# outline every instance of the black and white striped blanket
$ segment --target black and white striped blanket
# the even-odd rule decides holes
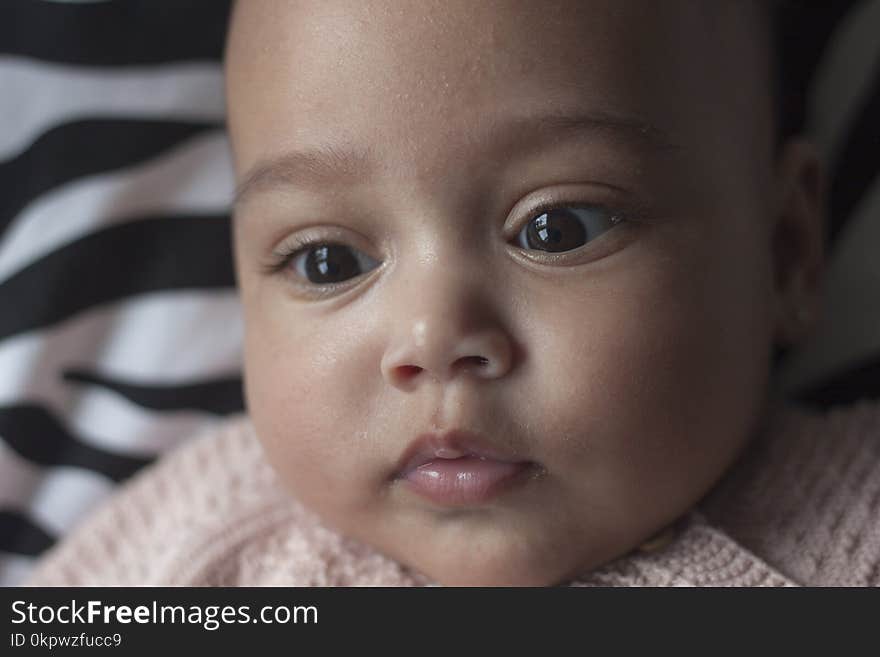
[[[242,409],[240,310],[234,288],[229,219],[233,179],[222,122],[224,115],[220,66],[228,0],[0,0],[0,585],[19,582],[36,558],[129,475],[183,439]],[[826,318],[814,342],[787,361],[780,382],[792,395],[820,404],[842,403],[863,396],[880,396],[880,179],[880,0],[862,0],[814,15],[796,30],[790,51],[801,54],[809,85],[807,124],[831,163],[832,252]]]
[[[35,558],[126,477],[187,436],[243,408],[240,381],[242,331],[231,260],[229,210],[233,179],[223,127],[224,108],[220,62],[228,5],[220,0],[161,2],[150,0],[62,3],[45,0],[0,0],[0,583],[18,582]]]

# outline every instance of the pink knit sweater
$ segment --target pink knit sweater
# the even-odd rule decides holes
[[[28,585],[348,586],[353,585],[410,586],[432,582],[367,546],[334,533],[284,491],[264,459],[247,416],[239,416],[183,445],[137,477],[44,558]],[[823,414],[787,407],[775,413],[768,427],[702,503],[683,518],[672,540],[650,552],[637,550],[577,579],[572,585],[694,585],[701,586],[880,585],[880,402],[864,402]]]

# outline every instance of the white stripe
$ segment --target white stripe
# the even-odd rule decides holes
[[[33,464],[21,457],[0,440],[0,508],[10,509],[28,517],[32,522],[53,536],[64,535],[102,500],[117,488],[113,481],[103,476],[84,469],[67,467],[44,468]]]
[[[196,411],[157,412],[144,409],[109,391],[83,385],[76,406],[68,415],[66,425],[82,442],[101,449],[130,456],[152,458],[171,449],[187,438],[215,425],[223,419],[208,413]]]
[[[42,62],[33,59],[0,55],[0,112],[0,162],[16,157],[41,135],[56,125],[88,118],[189,120],[198,121],[222,121],[225,114],[221,66],[215,63],[178,63],[119,69],[80,66]]]
[[[877,251],[880,240],[880,179],[877,178],[851,217],[844,232],[839,237],[826,273],[824,307],[820,323],[811,339],[794,353],[781,372],[778,384],[783,391],[791,392],[804,385],[818,382],[847,368],[856,366],[868,356],[880,354],[880,267],[877,260]]]
[[[38,258],[102,226],[122,223],[134,216],[160,215],[177,212],[186,213],[226,212],[232,203],[234,182],[227,141],[224,133],[217,131],[193,138],[166,154],[138,167],[76,180],[38,198],[20,213],[8,227],[0,244],[0,282]]]
[[[23,584],[32,570],[36,562],[36,558],[0,553],[0,587],[8,587],[19,586]]]
[[[831,166],[835,166],[837,157],[848,128],[857,117],[862,104],[880,65],[880,0],[872,0],[849,12],[835,31],[826,50],[826,55],[816,71],[808,104],[807,132],[813,137]]]
[[[153,456],[218,420],[213,415],[196,411],[156,412],[138,407],[115,393],[96,387],[61,380],[63,369],[81,368],[134,384],[182,385],[214,378],[241,374],[243,329],[239,299],[234,291],[173,291],[139,296],[77,316],[51,329],[15,336],[0,343],[0,406],[42,403],[88,444],[132,456]]]
[[[158,292],[136,296],[90,310],[47,329],[13,336],[0,342],[0,404],[18,390],[24,390],[31,380],[53,376],[64,367],[93,367],[110,375],[133,381],[184,384],[207,377],[220,376],[241,367],[241,345],[243,332],[240,303],[236,290],[182,290]]]

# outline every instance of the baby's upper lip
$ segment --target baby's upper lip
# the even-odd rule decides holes
[[[476,433],[462,429],[453,429],[440,433],[423,433],[411,442],[401,455],[396,468],[396,477],[402,477],[419,467],[436,459],[454,459],[469,456],[512,463],[524,461],[511,453],[502,451],[492,446],[490,442]]]

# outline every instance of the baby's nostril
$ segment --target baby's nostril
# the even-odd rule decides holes
[[[399,372],[402,378],[409,379],[418,374],[422,369],[421,367],[415,366],[404,365],[399,368]]]

